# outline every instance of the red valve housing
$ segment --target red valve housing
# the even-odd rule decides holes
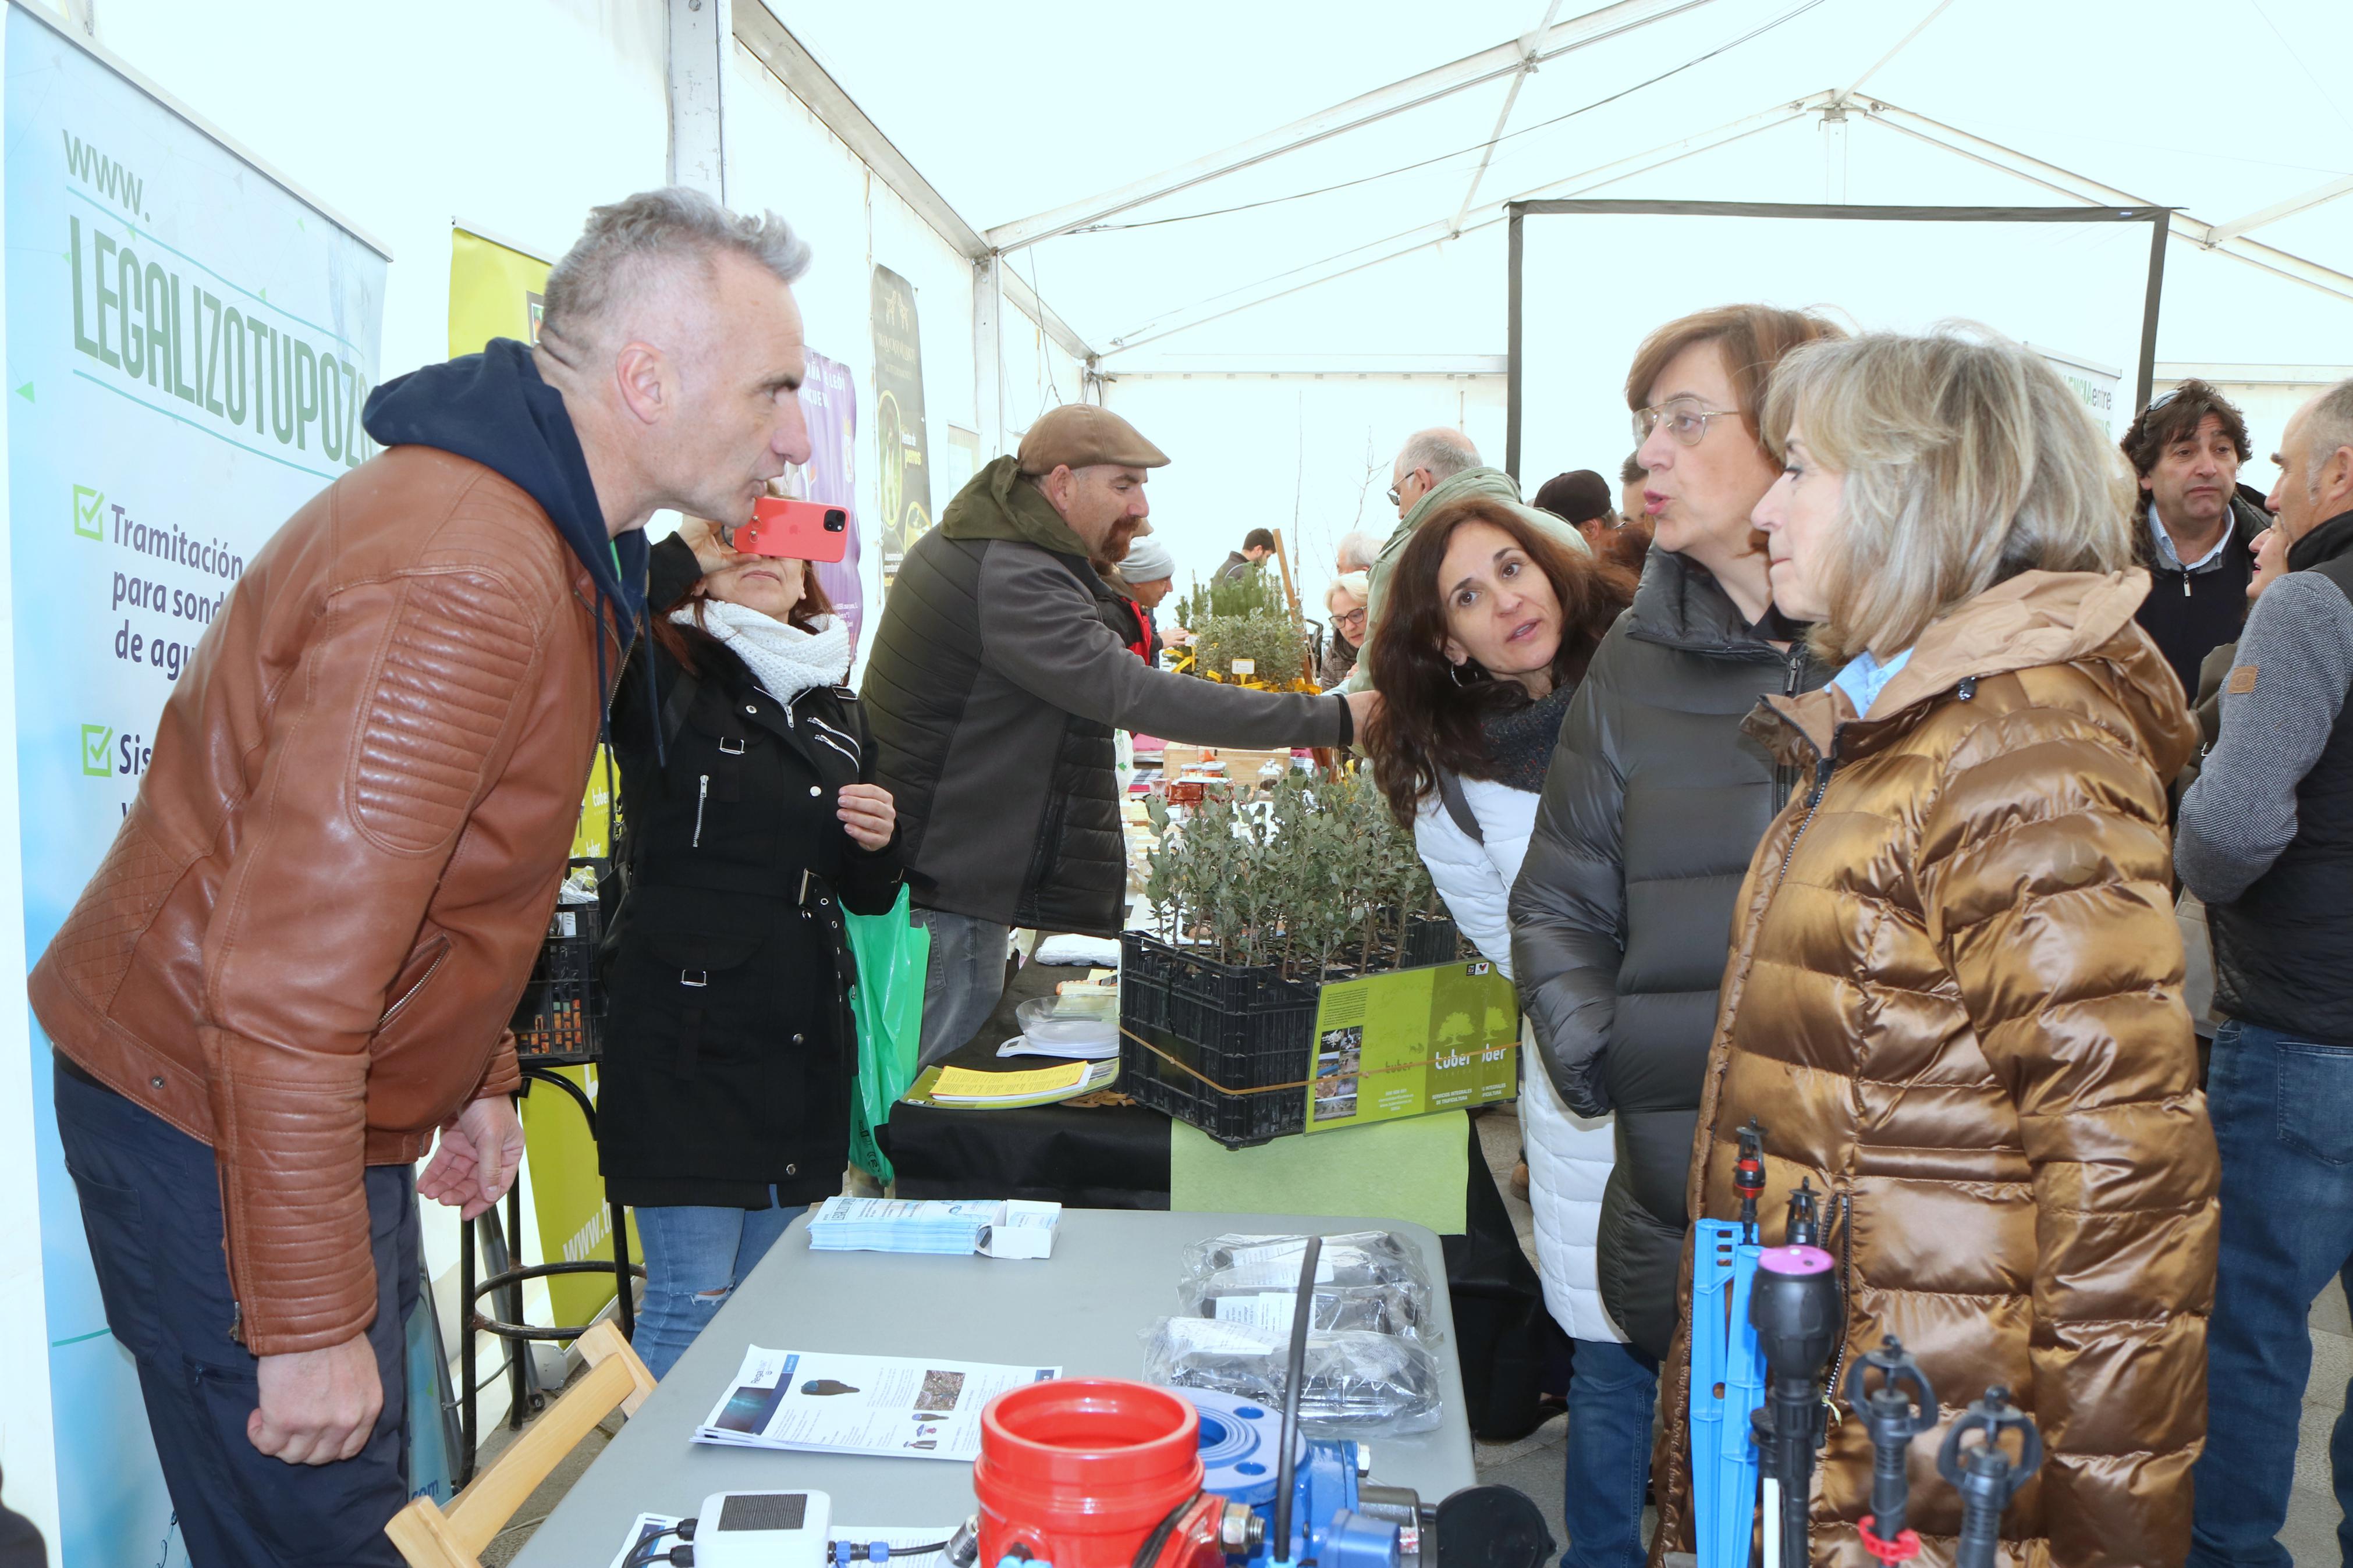
[[[1225,1559],[1216,1539],[1221,1499],[1202,1496],[1198,1411],[1191,1402],[1166,1389],[1120,1380],[1069,1378],[1029,1384],[997,1395],[983,1411],[981,1452],[973,1472],[979,1509],[979,1561],[995,1564],[1017,1546],[1061,1568],[1129,1568],[1142,1542],[1176,1510],[1186,1509],[1152,1562],[1155,1568],[1219,1568]]]

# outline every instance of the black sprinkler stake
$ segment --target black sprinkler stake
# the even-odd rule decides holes
[[[1925,1373],[1891,1333],[1879,1349],[1866,1353],[1851,1366],[1844,1393],[1849,1406],[1864,1424],[1874,1450],[1871,1514],[1862,1521],[1863,1544],[1881,1562],[1900,1563],[1919,1555],[1919,1539],[1908,1528],[1908,1448],[1915,1436],[1934,1428],[1939,1413],[1936,1399]],[[1870,1373],[1879,1373],[1877,1387],[1870,1387]]]
[[[2002,1512],[2042,1460],[2042,1444],[2032,1420],[2011,1404],[2008,1388],[1995,1384],[1951,1426],[1938,1456],[1938,1471],[1962,1495],[1963,1515],[1956,1558],[1957,1568],[1996,1568]],[[2021,1438],[2015,1460],[2001,1443],[2004,1432],[2016,1431]],[[1979,1442],[1965,1446],[1964,1436],[1972,1432],[1979,1434]]]

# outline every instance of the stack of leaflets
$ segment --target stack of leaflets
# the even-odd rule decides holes
[[[1039,1258],[1050,1257],[1061,1207],[1058,1203],[1015,1200],[897,1200],[837,1196],[826,1200],[808,1225],[811,1250],[848,1251],[863,1250],[935,1255],[983,1255],[998,1258]]]
[[[930,1102],[944,1108],[1010,1108],[1051,1103],[1104,1088],[1117,1079],[1119,1067],[1115,1050],[1108,1060],[1072,1060],[1061,1067],[1008,1072],[988,1072],[952,1066],[937,1068],[937,1078],[925,1089]]]
[[[981,1411],[992,1397],[1009,1389],[1061,1376],[1060,1368],[774,1351],[749,1347],[736,1378],[696,1433],[697,1441],[757,1448],[962,1460],[975,1459],[980,1451]]]

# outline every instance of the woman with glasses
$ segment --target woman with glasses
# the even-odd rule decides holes
[[[1327,590],[1326,604],[1331,635],[1326,640],[1319,673],[1319,685],[1327,691],[1338,687],[1354,671],[1366,633],[1369,585],[1365,571],[1347,573],[1335,580]]]
[[[1632,1343],[1578,1361],[1575,1373],[1643,1391],[1643,1411],[1674,1334],[1690,1153],[1736,889],[1757,841],[1795,783],[1739,726],[1760,695],[1812,689],[1828,673],[1806,656],[1799,631],[1774,614],[1766,563],[1748,519],[1778,472],[1757,416],[1772,366],[1797,345],[1840,334],[1822,318],[1760,306],[1729,306],[1667,323],[1642,343],[1626,383],[1655,537],[1634,601],[1599,647],[1561,732],[1511,909],[1515,976],[1543,1064],[1567,1109],[1583,1118],[1616,1112],[1617,1159],[1601,1210],[1596,1257],[1601,1300]],[[1623,1432],[1612,1494],[1583,1537],[1571,1498],[1571,1568],[1641,1563],[1640,1518],[1649,1461],[1647,1414]]]

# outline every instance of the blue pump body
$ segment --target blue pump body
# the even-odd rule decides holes
[[[1358,1513],[1358,1446],[1352,1442],[1296,1440],[1290,1551],[1280,1554],[1272,1538],[1274,1504],[1281,1451],[1280,1410],[1228,1394],[1182,1387],[1174,1391],[1192,1401],[1200,1414],[1204,1489],[1250,1507],[1265,1521],[1265,1540],[1254,1552],[1227,1559],[1238,1568],[1274,1568],[1312,1559],[1322,1568],[1397,1568],[1399,1553],[1398,1525]]]

